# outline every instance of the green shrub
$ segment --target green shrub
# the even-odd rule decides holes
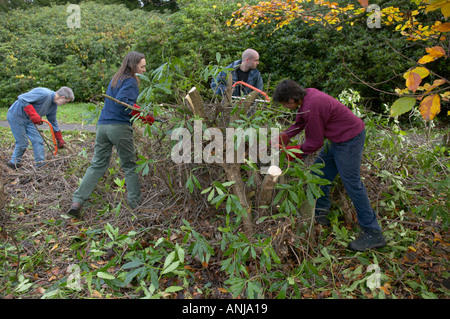
[[[67,6],[38,7],[26,10],[14,10],[7,13],[0,13],[0,55],[6,66],[0,70],[0,105],[6,107],[13,103],[19,94],[38,86],[43,86],[55,90],[62,86],[68,86],[73,88],[77,101],[86,101],[103,92],[111,77],[127,52],[132,49],[142,34],[140,27],[153,15],[139,10],[130,11],[122,5],[99,5],[94,2],[84,2],[80,4],[81,27],[72,29],[67,26],[67,20],[71,13],[67,13]]]
[[[155,69],[171,57],[178,57],[193,68],[197,69],[216,61],[216,53],[219,52],[222,56],[224,65],[240,58],[242,51],[246,49],[249,44],[249,32],[228,27],[225,22],[230,18],[232,12],[238,8],[236,0],[220,2],[213,2],[205,0],[198,0],[192,1],[182,0],[177,2],[180,8],[177,12],[169,15],[160,15],[161,19],[148,20],[145,30],[147,42],[141,42],[138,48],[143,52],[152,52],[153,54],[146,59],[150,69]],[[249,1],[255,3],[258,1]]]

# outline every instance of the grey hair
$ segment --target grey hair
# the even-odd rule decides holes
[[[72,102],[74,101],[74,94],[71,88],[67,87],[63,86],[65,87],[61,87],[56,93],[60,96],[64,97]]]

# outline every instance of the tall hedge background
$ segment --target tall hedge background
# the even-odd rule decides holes
[[[393,102],[394,97],[374,90],[360,83],[347,69],[343,63],[355,74],[369,83],[383,83],[376,86],[381,90],[390,91],[403,86],[402,72],[413,65],[389,47],[387,43],[406,56],[415,59],[423,55],[427,43],[417,42],[413,43],[404,41],[399,34],[385,25],[380,29],[369,29],[363,22],[339,32],[321,27],[295,23],[268,36],[272,29],[268,26],[250,30],[237,30],[226,26],[226,22],[237,8],[240,1],[181,0],[169,2],[170,7],[144,1],[148,6],[136,9],[135,1],[126,1],[120,4],[113,0],[79,2],[75,1],[70,2],[81,6],[81,28],[69,29],[66,22],[70,14],[67,10],[68,2],[41,0],[32,5],[4,9],[0,14],[0,55],[3,66],[0,70],[0,107],[9,107],[18,95],[34,87],[42,86],[54,89],[64,85],[73,88],[78,101],[89,101],[98,97],[104,90],[128,50],[138,50],[146,54],[147,70],[155,69],[173,56],[183,59],[186,64],[198,67],[216,62],[216,52],[222,55],[221,64],[226,65],[239,57],[244,48],[251,47],[259,51],[261,62],[259,68],[267,85],[270,78],[270,89],[282,78],[292,78],[306,87],[315,87],[335,96],[344,90],[350,88],[360,91],[368,107],[376,111],[385,103]],[[398,1],[392,1],[392,5],[399,5]],[[410,2],[405,0],[404,5],[409,6]],[[258,3],[253,0],[246,3]],[[440,68],[449,68],[443,64]]]

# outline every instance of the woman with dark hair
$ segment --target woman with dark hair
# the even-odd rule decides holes
[[[305,134],[305,142],[295,148],[301,150],[300,158],[323,148],[314,163],[324,163],[322,178],[329,180],[330,184],[321,186],[324,195],[317,199],[315,213],[315,221],[323,225],[331,225],[327,217],[331,205],[329,195],[331,184],[335,178],[339,174],[346,190],[356,209],[358,221],[362,231],[360,236],[349,244],[350,250],[363,251],[373,248],[383,247],[386,243],[375,213],[370,204],[368,196],[360,175],[360,169],[365,140],[365,127],[364,122],[352,113],[350,109],[332,97],[314,88],[304,88],[294,81],[288,79],[278,83],[273,96],[273,101],[281,103],[285,107],[293,111],[297,110],[295,121],[291,126],[280,135],[280,142],[285,148],[289,144],[290,139],[304,130]],[[324,147],[324,139],[328,140]]]
[[[102,177],[109,165],[113,146],[115,147],[121,162],[121,166],[124,171],[127,190],[128,205],[132,208],[137,207],[141,200],[140,184],[139,177],[136,171],[137,167],[132,126],[132,120],[134,116],[138,116],[144,122],[151,124],[154,122],[153,116],[141,117],[137,111],[133,111],[120,104],[109,99],[106,99],[98,121],[94,154],[90,167],[87,170],[79,187],[75,192],[73,196],[72,204],[68,214],[78,219],[81,215],[81,210],[82,206],[94,190],[100,178]],[[135,73],[142,74],[145,70],[146,61],[144,55],[133,50],[126,55],[121,66],[110,82],[106,94],[120,101],[132,106],[138,107],[136,103],[139,93],[138,85],[139,80]]]

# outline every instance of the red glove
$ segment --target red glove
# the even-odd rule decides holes
[[[131,115],[134,116],[138,116],[140,120],[144,123],[152,125],[153,124],[155,120],[153,116],[149,115],[145,116],[140,116],[141,113],[139,111],[133,110],[132,109]],[[134,104],[134,107],[141,109],[140,108],[138,105]]]
[[[298,146],[287,146],[284,148],[289,149],[295,149],[300,150],[301,145],[296,145]],[[300,159],[304,159],[303,158],[301,154],[302,153],[292,152],[292,154],[296,157]],[[286,152],[286,155],[289,161],[291,161],[295,159],[295,158],[291,156],[291,155]]]
[[[42,119],[40,115],[38,114],[33,106],[34,105],[28,104],[24,109],[25,113],[29,116],[31,121],[35,124],[37,125],[41,125],[42,123]]]
[[[57,141],[58,147],[59,148],[64,148],[65,141],[63,140],[61,131],[55,131],[54,134]]]

